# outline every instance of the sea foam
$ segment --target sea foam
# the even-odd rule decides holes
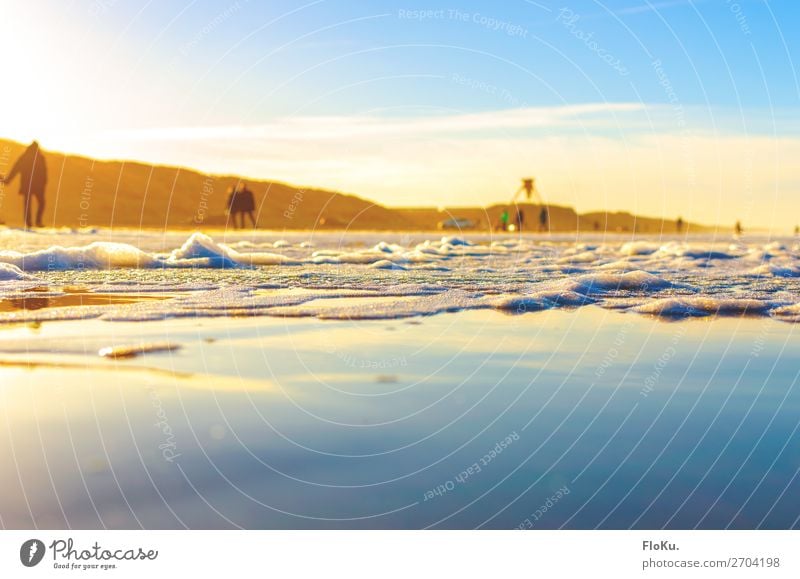
[[[661,239],[614,236],[527,236],[483,235],[431,238],[424,234],[312,232],[195,233],[130,231],[47,231],[35,233],[0,229],[0,298],[9,304],[0,310],[0,321],[43,321],[63,319],[154,320],[173,317],[234,315],[307,316],[329,319],[383,319],[431,315],[467,309],[493,309],[515,313],[589,305],[667,318],[680,318],[713,315],[758,315],[789,322],[800,322],[800,257],[794,240],[742,239],[703,237]],[[158,294],[166,298],[138,303],[73,307],[47,307],[46,301],[76,285],[91,293]],[[41,306],[37,310],[14,307],[10,300],[28,297],[35,288]]]

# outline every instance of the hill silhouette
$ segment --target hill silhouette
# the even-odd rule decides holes
[[[283,183],[228,175],[209,175],[190,169],[125,161],[105,161],[44,150],[49,175],[46,191],[47,204],[43,224],[48,227],[76,227],[212,228],[229,226],[226,214],[228,189],[244,180],[255,195],[257,227],[271,229],[425,230],[436,229],[440,223],[452,217],[466,218],[474,222],[476,230],[487,231],[498,223],[505,204],[486,207],[457,207],[442,210],[430,207],[416,208],[388,208],[354,195],[317,188],[302,188]],[[624,231],[648,233],[675,232],[675,221],[636,216],[629,213],[612,213],[598,212],[579,215],[570,207],[548,205],[551,231]],[[21,226],[23,203],[17,178],[12,184],[0,185],[0,222],[10,226]],[[27,145],[0,139],[0,174],[5,175]],[[540,206],[521,204],[529,229],[537,229]],[[704,231],[710,228],[686,223],[684,231]]]
[[[639,216],[626,212],[594,212],[579,214],[571,207],[547,204],[550,231],[570,231],[631,232],[656,234],[677,232],[676,220]],[[486,230],[499,224],[502,212],[510,206],[503,204],[497,204],[485,208],[471,207],[453,207],[441,209],[431,208],[396,208],[395,211],[418,224],[422,228],[429,228],[450,219],[457,218],[467,219],[476,224],[476,229]],[[526,228],[533,231],[538,231],[541,205],[520,203],[519,207],[524,212]],[[711,231],[716,228],[684,222],[682,232],[700,232]]]
[[[187,169],[124,161],[102,161],[44,150],[49,175],[46,190],[47,206],[44,217],[44,225],[50,227],[109,227],[190,228],[226,226],[227,189],[240,182],[241,177],[210,175]],[[300,188],[277,182],[246,179],[255,196],[257,224],[260,228],[281,229],[301,229],[317,227],[338,228],[353,227],[359,229],[411,228],[415,225],[393,211],[358,197],[328,190]],[[0,220],[11,226],[22,226],[23,198],[18,195],[20,178],[0,188]],[[26,145],[0,139],[0,173],[6,174]]]

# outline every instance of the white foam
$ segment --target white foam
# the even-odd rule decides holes
[[[584,294],[596,294],[615,291],[627,291],[654,292],[669,288],[692,289],[685,284],[679,284],[667,280],[644,271],[632,271],[625,273],[602,273],[582,275],[566,284],[573,292]]]
[[[689,297],[685,298],[669,298],[657,300],[634,308],[636,312],[667,317],[696,317],[717,314],[723,315],[762,314],[775,307],[774,303],[752,299],[736,298]]]
[[[604,307],[667,317],[740,314],[772,316],[783,321],[800,322],[800,311],[791,308],[800,303],[800,249],[794,241],[702,237],[662,239],[599,235],[576,241],[573,236],[462,236],[425,239],[423,234],[283,232],[278,236],[270,232],[227,233],[213,237],[205,233],[121,231],[26,231],[0,229],[0,299],[21,298],[34,284],[40,297],[60,294],[64,285],[81,285],[86,291],[124,293],[155,292],[170,298],[130,304],[0,312],[0,321],[40,321],[94,317],[109,320],[151,320],[173,317],[239,315],[298,315],[342,319],[407,317],[467,309],[493,308],[513,313],[594,304]],[[286,288],[292,286],[325,291],[327,296],[265,295],[259,288]],[[348,297],[363,297],[367,302],[355,304],[335,300]],[[383,296],[402,296],[403,300],[368,301]]]
[[[800,277],[800,267],[793,265],[787,265],[783,266],[771,263],[768,263],[755,268],[750,272],[756,275],[766,275],[778,277]]]
[[[370,267],[376,269],[401,270],[406,270],[407,268],[397,263],[387,260],[381,260],[370,264]]]
[[[27,253],[10,250],[0,251],[0,262],[13,265],[25,271],[45,271],[91,269],[105,269],[115,267],[124,267],[139,268],[152,267],[157,261],[154,257],[128,244],[107,242],[95,242],[82,247],[70,247],[56,246]]]
[[[239,264],[233,259],[232,254],[237,253],[233,249],[220,245],[208,236],[201,233],[194,233],[181,247],[172,251],[166,259],[166,263],[173,265],[188,264],[194,266],[198,265],[204,261],[212,268],[235,267]]]
[[[779,307],[772,311],[772,315],[778,319],[790,322],[800,322],[800,303],[795,303],[797,304]]]
[[[660,246],[656,243],[645,241],[626,242],[620,249],[620,252],[624,255],[632,256],[645,255],[649,255],[654,253],[659,250]]]
[[[662,246],[657,253],[664,255],[669,255],[683,257],[690,259],[698,259],[717,260],[730,259],[741,256],[740,246],[731,246],[729,243],[724,249],[716,247],[716,244],[691,244],[676,242],[671,242]]]
[[[452,236],[441,237],[440,243],[443,245],[458,246],[470,246],[474,245],[474,244],[462,238]]]
[[[320,319],[339,320],[363,320],[394,319],[424,316],[470,309],[478,309],[492,307],[487,303],[482,301],[480,295],[460,290],[449,290],[442,293],[420,296],[412,300],[376,300],[372,303],[361,303],[353,305],[348,304],[316,307],[312,304],[299,307],[275,308],[266,314],[290,317],[316,317]]]
[[[493,298],[489,300],[493,307],[500,310],[511,311],[518,313],[522,313],[557,307],[575,307],[588,304],[595,303],[596,300],[585,295],[569,291],[551,291],[538,292],[526,295],[505,296],[497,298]]]
[[[32,276],[28,275],[15,265],[7,263],[0,263],[0,281],[12,281],[32,279]]]

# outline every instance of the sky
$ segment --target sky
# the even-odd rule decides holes
[[[26,141],[36,138],[47,149],[108,159],[131,159],[341,190],[391,206],[465,206],[508,202],[523,177],[533,176],[548,203],[574,206],[578,211],[607,210],[725,224],[740,220],[747,226],[788,232],[800,221],[800,84],[798,78],[800,3],[793,0],[641,0],[485,1],[172,0],[0,0],[4,20],[0,43],[4,84],[0,120],[0,137]]]

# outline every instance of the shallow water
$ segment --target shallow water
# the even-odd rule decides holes
[[[107,294],[92,292],[77,292],[54,287],[53,291],[36,291],[26,290],[14,297],[4,299],[0,297],[0,312],[27,312],[50,308],[81,308],[87,306],[102,306],[125,305],[155,299],[166,299],[166,296],[152,295],[145,295],[140,293],[130,294]]]
[[[231,528],[519,528],[797,528],[800,493],[800,397],[795,326],[763,317],[709,317],[667,324],[655,318],[588,305],[577,309],[552,308],[524,315],[505,315],[501,311],[471,310],[415,318],[337,321],[288,317],[172,319],[143,323],[84,320],[0,326],[0,522],[12,528]],[[127,358],[101,358],[102,349],[155,343],[181,346]]]
[[[794,238],[689,236],[633,237],[629,235],[467,235],[436,238],[435,234],[316,232],[199,233],[130,231],[54,231],[25,232],[0,228],[0,300],[22,299],[32,288],[56,298],[65,286],[80,285],[92,294],[168,294],[170,298],[158,302],[50,308],[45,311],[0,312],[0,323],[98,318],[110,321],[146,321],[185,317],[254,316],[309,316],[324,319],[393,319],[475,309],[493,309],[515,313],[595,305],[669,319],[718,315],[770,317],[785,322],[800,322],[800,247]]]

